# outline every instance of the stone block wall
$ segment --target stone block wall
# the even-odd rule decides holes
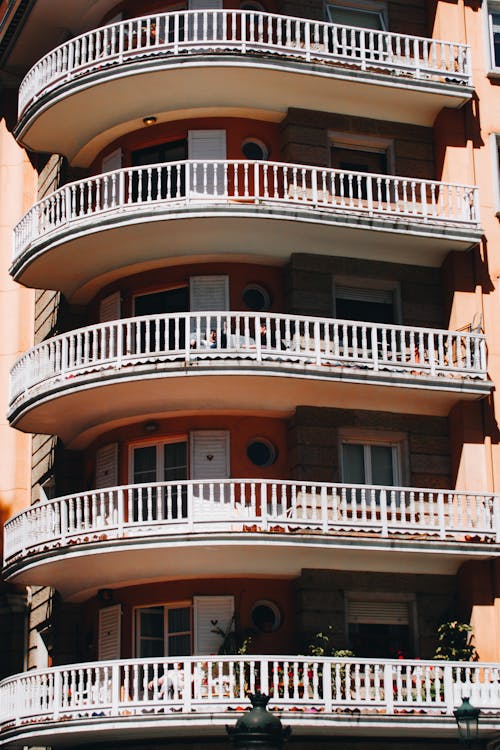
[[[452,488],[449,430],[447,418],[374,411],[298,406],[289,426],[289,452],[292,478],[300,480],[334,482],[340,482],[340,445],[342,428],[360,432],[361,437],[367,431],[375,435],[379,433],[382,440],[386,432],[399,433],[405,437],[402,447],[402,459],[407,468],[406,484],[413,487]]]
[[[287,162],[324,166],[330,166],[331,133],[339,133],[351,136],[373,137],[391,141],[394,153],[394,170],[397,175],[426,179],[433,179],[435,175],[433,136],[433,128],[402,123],[331,113],[291,108],[281,123],[280,130],[282,158]]]
[[[285,278],[286,308],[289,313],[331,318],[333,314],[333,285],[336,276],[347,277],[353,281],[354,286],[359,279],[359,286],[363,286],[363,280],[375,280],[392,282],[399,287],[401,302],[401,323],[405,325],[437,328],[444,327],[441,273],[439,269],[350,258],[302,253],[294,253],[291,258],[286,270]]]
[[[452,576],[386,573],[331,570],[302,570],[302,574],[295,581],[297,629],[299,641],[304,648],[318,632],[325,632],[329,625],[333,626],[335,648],[343,649],[349,647],[346,619],[346,593],[355,592],[380,593],[381,597],[388,595],[413,595],[415,599],[416,622],[411,623],[416,640],[417,651],[416,656],[425,659],[432,658],[436,645],[436,630],[441,622],[454,616],[456,609],[456,579]]]

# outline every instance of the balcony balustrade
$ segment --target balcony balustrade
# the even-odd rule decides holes
[[[4,562],[7,576],[12,565],[18,571],[25,563],[31,565],[35,556],[55,552],[62,557],[76,545],[97,544],[102,548],[111,547],[118,541],[164,536],[170,538],[191,534],[256,532],[307,533],[350,536],[354,541],[358,533],[388,540],[397,537],[410,537],[417,542],[427,539],[452,542],[500,543],[500,522],[498,497],[492,494],[402,487],[388,487],[284,481],[232,479],[216,481],[188,481],[172,483],[139,484],[89,491],[35,504],[15,516],[5,524]]]
[[[67,241],[68,234],[108,230],[118,223],[176,218],[182,210],[191,212],[224,211],[235,216],[249,210],[268,218],[279,216],[296,221],[298,211],[309,213],[309,221],[341,223],[346,226],[372,228],[375,222],[379,228],[394,231],[395,224],[407,233],[438,235],[446,233],[471,238],[480,232],[478,213],[478,193],[476,187],[410,178],[273,162],[226,161],[183,161],[117,170],[66,185],[33,206],[15,228],[12,271],[16,277],[24,266],[46,247]],[[73,257],[68,262],[77,266],[81,259]],[[52,288],[54,279],[47,284]]]
[[[66,741],[88,720],[90,731],[99,732],[101,723],[108,727],[110,719],[126,733],[130,731],[130,716],[136,722],[144,718],[140,733],[147,737],[151,726],[151,715],[173,727],[188,716],[191,727],[195,720],[202,734],[210,728],[220,731],[228,720],[228,711],[248,707],[247,693],[258,690],[271,695],[270,709],[284,711],[287,720],[309,732],[323,731],[326,724],[350,719],[350,728],[384,724],[396,736],[400,730],[394,718],[401,714],[411,715],[412,734],[447,730],[443,717],[451,717],[465,695],[482,711],[482,732],[497,719],[500,708],[500,668],[498,664],[409,660],[341,659],[288,656],[237,656],[229,657],[199,656],[179,659],[140,659],[78,664],[28,672],[8,678],[0,684],[0,744],[6,744],[28,732],[32,742],[48,733],[65,734]]]
[[[90,31],[67,42],[46,55],[29,72],[19,88],[19,117],[39,100],[66,84],[108,70],[115,72],[117,67],[140,60],[158,61],[162,57],[185,59],[185,54],[220,53],[259,53],[311,63],[320,63],[329,67],[348,66],[350,70],[369,71],[394,77],[405,76],[405,82],[420,81],[450,82],[467,86],[471,86],[471,70],[468,46],[464,44],[347,26],[255,11],[221,10],[199,10],[159,14],[124,21]]]
[[[212,312],[146,316],[90,326],[49,339],[31,349],[16,362],[11,371],[10,419],[15,421],[16,415],[30,402],[85,383],[125,374],[142,377],[152,368],[156,376],[184,373],[188,367],[193,373],[245,367],[265,373],[269,371],[332,379],[370,379],[385,382],[395,378],[418,387],[418,382],[442,390],[457,388],[464,392],[467,382],[473,390],[489,390],[486,371],[485,339],[483,334],[290,315]]]

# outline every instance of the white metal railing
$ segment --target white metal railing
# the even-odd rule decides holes
[[[6,566],[18,558],[57,549],[63,552],[68,546],[98,539],[105,545],[112,540],[165,534],[171,535],[212,531],[242,531],[244,526],[265,532],[281,526],[283,533],[300,529],[349,534],[370,533],[386,539],[407,534],[461,542],[472,536],[476,541],[500,542],[500,523],[498,498],[495,494],[445,490],[269,480],[230,479],[218,481],[200,480],[129,485],[88,491],[34,504],[7,521],[4,528],[4,559]]]
[[[321,376],[335,374],[337,368],[351,368],[424,378],[442,376],[462,379],[486,380],[486,361],[485,338],[483,334],[291,315],[212,311],[138,317],[90,326],[54,337],[35,346],[17,360],[11,371],[11,407],[17,399],[23,400],[68,379],[137,365],[146,366],[151,364],[174,368],[213,359],[231,361],[235,359],[253,361],[259,364],[272,363],[281,367],[321,370]]]
[[[328,714],[340,708],[383,713],[390,716],[402,711],[450,716],[465,695],[484,712],[500,711],[500,664],[408,660],[342,659],[289,656],[203,657],[172,659],[140,659],[78,664],[28,672],[5,679],[0,685],[0,727],[21,726],[40,721],[79,720],[97,715],[118,719],[122,716],[140,715],[144,712],[168,711],[169,707],[181,712],[218,713],[230,707],[249,705],[247,694],[258,690],[271,695],[271,704],[285,709],[309,708]]]
[[[332,66],[348,65],[355,69],[405,77],[409,80],[427,80],[471,85],[470,47],[460,43],[366,29],[256,11],[220,10],[174,11],[132,19],[99,28],[76,37],[56,48],[36,63],[23,80],[19,93],[19,115],[40,98],[60,86],[87,74],[105,71],[116,72],[117,66],[160,57],[175,57],[185,53],[199,54],[204,52],[237,53],[257,52],[292,58],[307,62],[319,62]]]
[[[479,230],[477,187],[404,177],[264,161],[198,161],[186,160],[117,170],[65,185],[34,205],[19,222],[14,231],[14,259],[23,254],[34,242],[44,239],[52,233],[73,226],[78,229],[87,222],[94,223],[101,216],[121,216],[128,211],[136,213],[175,210],[180,206],[210,203],[232,205],[252,204],[313,209],[335,213],[357,221],[360,217],[410,221],[443,228],[451,226]]]

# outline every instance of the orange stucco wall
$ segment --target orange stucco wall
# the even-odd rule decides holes
[[[295,638],[294,607],[292,581],[269,578],[264,579],[235,579],[229,578],[222,580],[174,581],[112,590],[112,603],[121,603],[123,607],[122,632],[122,658],[128,658],[134,656],[134,608],[140,606],[149,606],[179,602],[191,602],[194,595],[232,595],[235,599],[235,610],[242,628],[251,627],[251,611],[255,602],[263,599],[271,601],[277,605],[281,615],[281,625],[276,631],[268,633],[254,633],[249,652],[262,654],[285,653],[293,653],[296,647]],[[83,629],[87,634],[87,639],[95,647],[98,610],[101,604],[95,599],[85,605],[85,623]],[[95,637],[88,637],[92,633]]]
[[[86,452],[86,475],[85,482],[88,487],[94,487],[94,459],[96,447],[108,443],[118,441],[120,445],[120,459],[119,475],[121,483],[126,484],[130,482],[129,465],[129,447],[135,444],[153,443],[173,437],[187,437],[191,430],[228,430],[230,434],[230,459],[231,477],[238,478],[283,479],[289,476],[287,448],[287,425],[285,420],[253,416],[211,415],[199,415],[158,421],[158,430],[151,435],[145,429],[145,422],[136,424],[107,433]],[[256,467],[247,457],[246,448],[250,441],[258,437],[265,438],[271,442],[277,450],[277,457],[275,463],[267,467]]]

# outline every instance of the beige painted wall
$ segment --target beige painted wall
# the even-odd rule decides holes
[[[4,121],[0,119],[0,525],[13,514],[29,504],[30,472],[30,437],[10,428],[5,417],[8,407],[9,371],[15,358],[32,344],[33,313],[33,291],[24,289],[12,281],[8,273],[11,256],[13,226],[36,199],[36,173],[23,151],[15,142],[5,125]]]

